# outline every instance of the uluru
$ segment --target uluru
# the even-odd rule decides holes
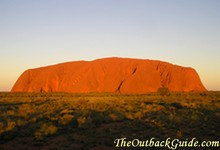
[[[91,61],[77,61],[62,63],[54,65],[31,69],[26,70],[18,79],[10,92],[69,92],[76,93],[99,92],[124,93],[125,94],[140,94],[150,92],[155,92],[160,88],[165,87],[172,91],[190,92],[191,91],[206,91],[197,73],[193,68],[189,67],[184,67],[161,61],[157,60],[142,59],[124,58],[113,57],[111,58],[106,58],[98,59]]]

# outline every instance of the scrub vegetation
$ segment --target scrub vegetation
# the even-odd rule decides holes
[[[220,133],[219,127],[220,123],[220,92],[188,93],[173,93],[162,90],[158,90],[158,92],[139,95],[130,95],[103,93],[72,94],[70,93],[0,93],[0,149],[62,149],[114,149],[114,139],[124,137],[131,139],[137,138],[142,140],[151,138],[153,137],[158,140],[163,140],[169,137],[183,139],[196,137],[199,140],[218,140]]]

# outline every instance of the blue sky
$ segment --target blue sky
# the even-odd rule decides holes
[[[22,72],[27,69],[54,64],[62,62],[80,60],[92,60],[98,58],[115,56],[148,59],[155,59],[170,62],[174,64],[185,66],[190,66],[196,69],[199,74],[202,81],[207,89],[212,90],[220,90],[220,8],[220,0],[34,0],[0,0],[0,91],[8,91]]]

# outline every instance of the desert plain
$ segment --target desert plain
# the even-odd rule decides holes
[[[195,137],[199,140],[218,140],[220,133],[219,127],[220,121],[220,92],[169,92],[165,91],[154,92],[146,94],[123,94],[101,93],[87,93],[82,94],[64,93],[59,92],[55,93],[0,93],[0,146],[2,150],[17,149],[86,149],[115,149],[114,139],[125,137],[128,139],[148,139],[153,137],[158,140],[163,140],[169,137],[171,138],[188,139]]]

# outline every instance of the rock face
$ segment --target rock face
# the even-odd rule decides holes
[[[13,87],[11,91],[14,92],[71,92],[79,93],[88,92],[102,92],[125,93],[141,93],[154,92],[158,90],[158,88],[165,87],[169,88],[170,91],[206,91],[197,73],[194,69],[179,66],[168,63],[155,60],[130,59],[128,58],[104,58],[91,61],[80,61],[70,62],[49,66],[34,69],[30,69],[24,72],[19,78]]]

